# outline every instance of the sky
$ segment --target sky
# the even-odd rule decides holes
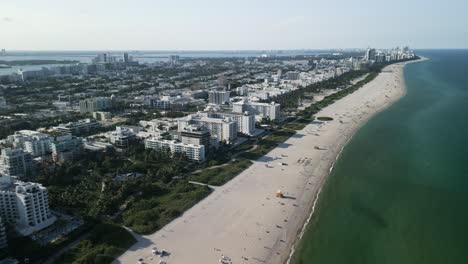
[[[0,47],[9,50],[249,50],[294,49],[387,48],[402,45],[408,45],[413,48],[468,48],[468,0],[392,0],[388,1],[370,0],[230,0],[72,0],[0,0]]]

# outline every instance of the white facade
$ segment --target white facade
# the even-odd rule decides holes
[[[173,156],[174,153],[184,153],[188,159],[193,160],[199,162],[203,162],[205,159],[205,145],[197,145],[180,143],[173,140],[164,140],[153,138],[145,140],[145,148],[150,149],[154,149],[158,151],[169,150]]]
[[[61,124],[54,129],[57,131],[66,134],[73,134],[78,135],[76,134],[86,133],[93,129],[95,129],[101,127],[101,124],[94,120],[88,119],[84,119],[76,122],[70,122],[65,124]]]
[[[185,127],[194,124],[202,126],[208,129],[212,137],[218,138],[218,141],[225,141],[226,143],[230,143],[234,142],[237,138],[237,123],[230,118],[210,118],[205,115],[201,114],[194,114],[183,118],[178,119],[178,131],[180,132],[184,131]]]
[[[26,152],[30,153],[34,157],[38,157],[48,155],[50,151],[50,145],[51,141],[50,137],[45,134],[36,131],[28,130],[21,130],[16,132],[12,135],[8,136],[7,141],[10,144],[15,148],[23,148]]]
[[[274,103],[275,102],[269,103],[250,102],[246,101],[238,101],[240,102],[235,102],[233,105],[233,112],[238,113],[243,113],[246,111],[253,113],[260,119],[263,118],[270,118],[271,120],[275,120],[279,118],[280,116],[280,104]]]
[[[8,184],[4,183],[0,192],[0,216],[8,222],[15,225],[17,230],[23,235],[29,235],[46,227],[55,222],[56,218],[51,213],[49,207],[47,189],[41,185],[36,183],[16,181],[18,182]]]
[[[215,91],[209,91],[208,94],[208,100],[210,104],[214,104],[218,105],[225,104],[229,103],[230,97],[230,92],[228,91],[219,91],[213,90]]]
[[[247,112],[239,113],[232,113],[214,112],[204,113],[208,115],[206,117],[223,118],[230,118],[237,123],[237,132],[247,135],[253,135],[255,131],[255,115],[251,114]]]
[[[64,136],[56,137],[54,141],[52,141],[51,145],[52,157],[54,161],[59,162],[63,162],[73,160],[81,154],[81,149],[83,144],[83,140],[81,138],[70,135],[66,135]]]
[[[110,135],[110,142],[116,146],[118,147],[125,148],[129,146],[134,139],[136,139],[136,134],[138,131],[136,132],[131,129],[127,127],[125,127],[117,126],[115,131],[111,132]]]
[[[30,154],[22,150],[24,149],[12,149],[8,148],[6,149],[2,149],[0,157],[0,175],[11,177],[22,177],[27,175],[31,171],[32,165],[32,158]]]
[[[98,98],[93,98],[87,99],[80,101],[80,112],[83,113],[91,113],[104,110],[110,109],[112,106],[112,102],[111,98],[105,97],[96,97]]]

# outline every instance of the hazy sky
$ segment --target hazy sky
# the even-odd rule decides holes
[[[72,0],[0,0],[0,48],[11,50],[207,50],[234,49],[309,49],[371,47],[384,48],[407,44],[414,48],[468,48],[468,0],[324,0],[230,0]]]

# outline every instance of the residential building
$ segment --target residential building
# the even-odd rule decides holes
[[[217,138],[217,140],[225,142],[229,144],[234,142],[237,138],[237,123],[230,118],[209,118],[206,114],[198,113],[199,114],[194,114],[178,119],[178,131],[180,132],[184,131],[185,127],[193,124],[202,126],[206,128],[210,133],[211,137]]]
[[[187,144],[200,145],[204,145],[205,147],[205,151],[208,151],[210,146],[210,133],[207,128],[197,125],[190,125],[185,127],[184,127],[183,131],[180,132],[181,136],[181,139],[182,143]]]
[[[110,132],[110,142],[113,144],[117,147],[122,148],[126,148],[130,146],[132,142],[136,141],[136,133],[131,129],[127,127],[117,126],[115,131]]]
[[[55,130],[64,134],[80,135],[84,133],[88,133],[93,130],[101,127],[101,124],[96,121],[97,120],[88,119],[84,119],[76,122],[71,122],[64,124],[60,124],[59,126],[55,127]]]
[[[23,148],[26,152],[30,152],[33,157],[39,157],[47,155],[50,153],[50,138],[48,135],[41,133],[37,131],[27,130],[21,130],[14,133],[14,134],[7,137],[7,142],[15,148]]]
[[[110,109],[112,106],[112,102],[111,98],[107,97],[95,97],[97,98],[93,98],[82,100],[80,102],[80,112],[83,113],[91,113]]]
[[[27,236],[48,226],[55,222],[56,218],[51,212],[49,208],[47,189],[38,183],[24,182],[18,181],[14,182],[2,181],[0,188],[0,216],[6,221],[14,225],[20,234]]]
[[[6,248],[8,246],[7,242],[7,238],[6,231],[1,215],[0,217],[0,249]]]
[[[255,114],[257,117],[257,119],[265,118],[269,118],[273,120],[280,118],[280,104],[274,103],[276,102],[268,103],[251,102],[249,101],[244,100],[237,102],[233,103],[233,113],[242,113],[247,112]]]
[[[56,162],[64,163],[64,162],[73,160],[80,156],[83,143],[83,141],[81,138],[70,135],[60,136],[55,138],[51,143],[52,159]]]
[[[23,151],[23,149],[17,149],[5,148],[7,149],[2,149],[0,157],[0,174],[7,177],[11,177],[20,178],[25,176],[31,173],[32,169],[32,158],[30,153]]]
[[[376,59],[376,50],[371,48],[370,48],[366,50],[365,57],[364,59],[367,61],[375,61]]]
[[[238,113],[213,112],[209,112],[205,113],[202,113],[207,115],[207,117],[216,118],[229,118],[236,122],[237,122],[237,132],[247,135],[253,135],[255,131],[255,115],[248,112]]]
[[[201,145],[187,144],[173,140],[165,140],[154,138],[145,140],[145,147],[148,149],[153,149],[157,151],[169,151],[173,155],[176,153],[182,153],[189,159],[194,161],[201,162],[205,161],[205,146]]]
[[[290,71],[286,73],[288,81],[289,80],[299,80],[300,78],[300,73],[296,71]]]
[[[104,121],[109,120],[113,117],[112,116],[110,112],[106,112],[100,111],[98,112],[93,112],[93,118],[97,120],[98,121]]]
[[[214,90],[208,92],[208,100],[210,104],[214,104],[219,105],[228,104],[230,100],[230,91],[222,90],[223,91]]]

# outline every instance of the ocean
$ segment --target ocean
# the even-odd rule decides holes
[[[311,263],[328,264],[351,263],[362,264],[467,263],[468,259],[468,62],[468,50],[427,50],[416,52],[431,59],[427,61],[407,65],[404,70],[407,93],[401,100],[374,117],[358,131],[342,153],[324,187],[316,211],[296,251],[292,263]]]

